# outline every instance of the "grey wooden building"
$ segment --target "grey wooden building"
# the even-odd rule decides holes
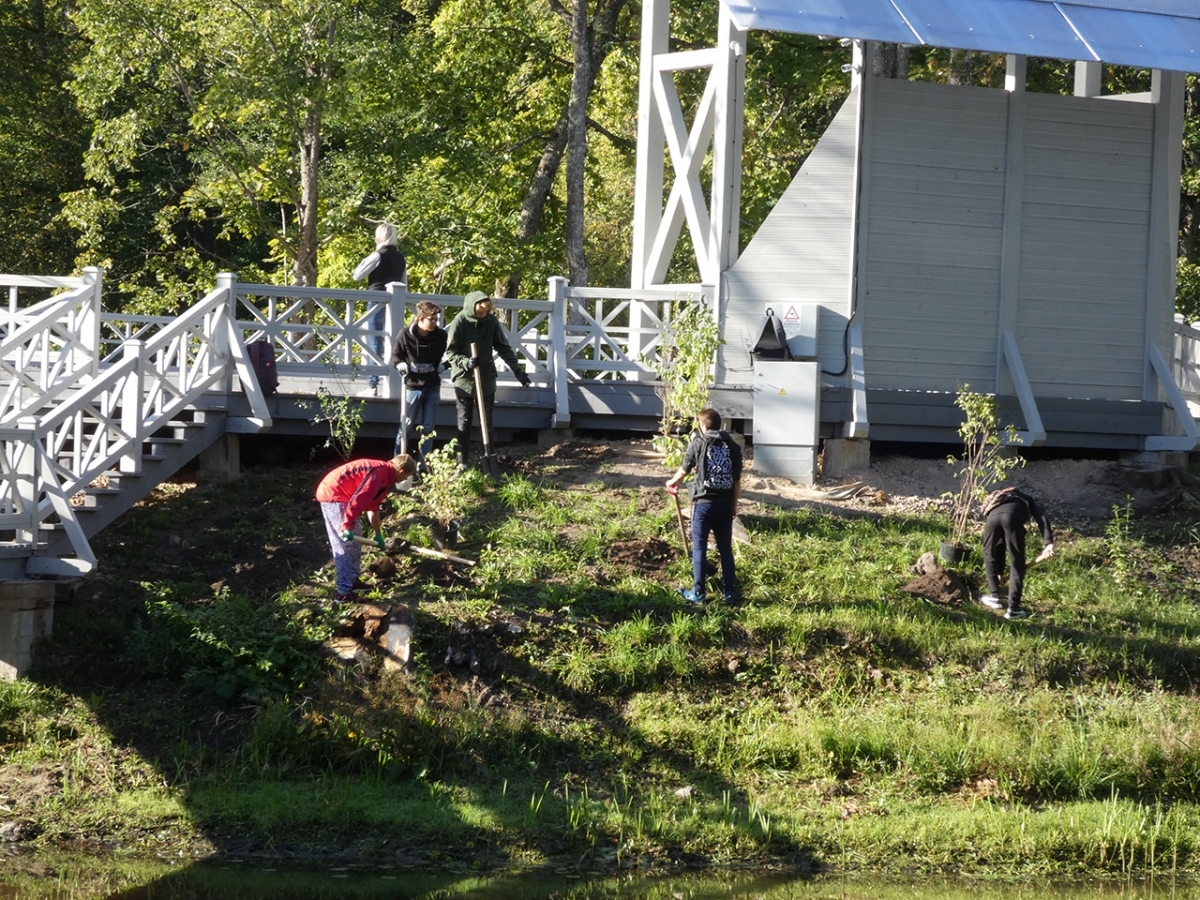
[[[1185,73],[1200,69],[1200,4],[1189,0],[854,0],[724,0],[716,47],[690,53],[667,53],[667,0],[653,0],[644,7],[642,103],[634,257],[635,287],[657,283],[684,222],[691,232],[703,281],[718,284],[717,312],[725,339],[717,374],[735,414],[764,419],[745,405],[763,403],[762,377],[750,352],[769,308],[784,319],[790,336],[815,335],[813,400],[816,431],[823,439],[953,441],[959,416],[952,402],[960,385],[997,395],[1027,444],[1140,451],[1191,450],[1200,434],[1170,374]],[[745,38],[751,28],[844,37],[853,87],[840,112],[740,257],[737,224]],[[1005,89],[911,82],[871,75],[877,40],[1006,54]],[[1031,55],[1076,61],[1074,97],[1026,91],[1026,61]],[[709,65],[710,85],[693,124],[685,123],[673,93],[673,72]],[[1152,90],[1140,95],[1100,96],[1101,65],[1151,69]],[[702,186],[697,162],[711,138],[713,180]],[[662,150],[665,142],[674,172],[669,191]]]

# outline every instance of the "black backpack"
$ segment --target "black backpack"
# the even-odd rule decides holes
[[[729,444],[731,440],[723,430],[715,435],[704,437],[703,451],[700,455],[697,477],[698,493],[709,494],[731,492],[734,484],[732,453]]]
[[[272,396],[276,394],[278,387],[278,381],[274,345],[269,341],[261,339],[251,342],[247,347],[247,353],[249,361],[255,372],[261,389],[266,396]]]
[[[782,322],[769,307],[766,311],[766,318],[759,338],[752,351],[752,355],[757,359],[787,360],[792,358]]]

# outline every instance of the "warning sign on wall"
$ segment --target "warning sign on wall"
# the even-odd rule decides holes
[[[764,307],[764,315],[768,309],[772,309],[782,322],[790,353],[795,358],[815,358],[817,354],[817,341],[819,305],[792,301],[785,304],[771,304]]]

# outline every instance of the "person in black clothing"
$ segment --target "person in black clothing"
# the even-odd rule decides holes
[[[691,487],[692,510],[691,527],[693,574],[693,588],[679,590],[688,603],[704,604],[706,597],[705,584],[706,556],[709,534],[714,536],[719,554],[724,602],[737,603],[737,586],[732,545],[732,531],[740,493],[743,460],[741,449],[727,432],[720,430],[721,416],[715,409],[705,408],[697,415],[699,433],[691,440],[685,452],[683,463],[666,483],[667,488],[673,495],[688,473],[698,468],[698,474]]]
[[[425,459],[432,446],[437,413],[440,402],[440,371],[450,365],[443,360],[447,344],[447,332],[439,326],[440,306],[429,301],[422,301],[417,304],[415,320],[398,335],[390,362],[403,373],[406,393],[406,415],[397,433],[394,454],[399,456],[402,436],[415,424],[420,427],[419,472],[424,473],[426,469]]]
[[[983,605],[993,609],[1006,609],[1005,618],[1010,620],[1025,618],[1030,614],[1021,604],[1026,568],[1026,526],[1031,521],[1037,522],[1045,545],[1035,563],[1054,556],[1053,532],[1048,517],[1034,498],[1018,488],[1010,487],[993,492],[984,500],[983,509],[986,519],[983,537],[983,556],[988,593],[980,598]],[[1000,588],[999,573],[1004,566],[1007,553],[1009,568],[1007,605],[999,596]]]
[[[396,282],[407,283],[406,258],[397,248],[397,235],[395,227],[388,223],[380,223],[376,229],[375,236],[376,250],[362,259],[352,274],[355,281],[369,277],[368,286],[370,290],[385,291],[389,283]],[[376,357],[382,357],[384,346],[383,332],[386,322],[385,308],[381,303],[371,318],[371,329],[377,333],[369,335],[369,346]],[[376,394],[379,376],[372,375],[369,379],[369,394]]]

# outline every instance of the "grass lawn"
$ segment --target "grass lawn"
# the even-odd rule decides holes
[[[473,569],[407,554],[387,558],[366,549],[372,602],[408,605],[415,620],[412,664],[407,674],[333,663],[325,647],[351,610],[334,608],[328,546],[312,492],[323,470],[311,464],[255,469],[227,486],[166,485],[94,540],[100,566],[55,613],[55,630],[28,679],[0,687],[0,796],[28,840],[45,845],[80,839],[133,850],[338,856],[485,868],[549,864],[584,871],[758,864],[900,873],[954,872],[1006,876],[1200,872],[1200,609],[1194,544],[1200,509],[1178,504],[1166,515],[1121,511],[1095,533],[1061,530],[1057,556],[1030,575],[1027,599],[1038,615],[1012,624],[973,602],[932,602],[905,592],[914,560],[937,547],[946,523],[934,514],[844,515],[762,504],[743,517],[752,542],[736,545],[742,603],[689,608],[675,590],[691,581],[673,508],[651,463],[641,484],[606,476],[612,450],[581,440],[548,451],[514,450],[499,484],[468,472],[469,502],[457,553],[479,561]],[[389,534],[429,546],[417,490],[388,509]],[[959,573],[969,582],[979,576],[978,550]]]

